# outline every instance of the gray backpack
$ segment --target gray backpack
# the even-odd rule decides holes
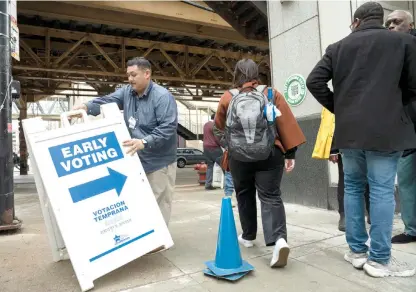
[[[274,144],[277,132],[275,123],[269,124],[264,116],[264,110],[269,101],[263,92],[267,86],[261,85],[256,88],[252,88],[249,92],[246,88],[243,92],[236,89],[230,90],[232,97],[228,108],[225,129],[225,138],[228,148],[229,154],[233,159],[245,162],[252,162],[266,160],[270,155],[274,148]]]

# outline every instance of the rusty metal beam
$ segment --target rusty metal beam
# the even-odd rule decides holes
[[[113,36],[96,34],[90,34],[97,42],[101,43],[122,45],[124,39],[126,46],[133,46],[146,49],[156,45],[160,48],[166,51],[179,52],[184,53],[187,47],[189,53],[200,55],[209,55],[213,53],[220,57],[230,59],[234,59],[238,60],[242,58],[251,58],[256,62],[261,61],[264,57],[264,55],[258,54],[245,54],[241,52],[236,52],[214,49],[205,48],[194,46],[189,46],[178,44],[150,41],[138,39],[117,37]],[[54,29],[49,28],[50,37],[74,40],[80,40],[86,36],[86,34],[82,32]],[[19,25],[19,30],[21,34],[26,34],[46,37],[46,32],[44,28],[36,26],[24,25]]]
[[[184,63],[184,69],[186,74],[186,66],[188,66],[188,72],[190,71],[189,68],[195,65],[202,60],[200,57],[191,56],[186,57],[186,53],[179,56],[176,63]],[[158,52],[152,48],[151,52],[146,55],[147,58],[156,62],[161,62],[166,60],[166,58]],[[40,40],[36,40],[30,39],[25,38],[24,40],[31,48],[43,50],[44,48],[44,42]],[[85,53],[85,58],[89,54],[95,55],[96,51],[96,48],[92,46],[89,42],[85,42],[81,45],[83,50],[81,56]],[[72,44],[61,42],[55,42],[51,42],[51,47],[55,50],[59,50],[64,51],[68,49]],[[124,53],[126,54],[125,58],[132,58],[138,56],[145,56],[137,50],[128,50]],[[106,47],[102,46],[102,48],[108,55],[112,54],[113,55],[120,52],[120,50],[116,48],[110,47]],[[223,65],[218,58],[212,58],[208,61],[210,66],[219,67],[223,67]],[[67,59],[61,63],[61,68],[63,63],[69,61]],[[236,62],[237,61],[231,58],[231,63]],[[79,53],[78,55],[75,51],[76,56],[73,57],[78,57]],[[104,62],[100,64],[104,67]],[[69,60],[73,62],[73,59]],[[267,55],[265,58],[268,59]]]
[[[204,66],[207,70],[210,75],[216,80],[220,80],[219,79],[207,65],[204,65]]]
[[[51,43],[50,38],[49,31],[48,29],[46,30],[45,43],[46,66],[49,67],[50,67],[51,64],[50,63],[51,56],[50,55],[51,47]]]
[[[121,52],[122,56],[121,58],[122,68],[123,72],[126,68],[126,53],[125,40],[123,37],[122,42],[122,47]]]
[[[75,50],[79,45],[88,39],[88,35],[83,34],[85,35],[80,39],[64,53],[56,60],[53,63],[54,66],[56,66],[64,59],[69,56],[69,54]],[[49,35],[51,36],[52,34],[50,33]]]
[[[150,61],[155,67],[163,76],[167,76],[166,72],[163,70],[162,69],[157,62],[156,62],[151,59],[150,60]]]
[[[76,52],[70,57],[65,60],[65,61],[60,64],[59,69],[62,69],[63,68],[76,58],[82,51],[83,53],[83,47],[79,48],[78,48]]]
[[[203,10],[178,1],[74,1],[60,1],[82,6],[97,8],[134,14],[144,16],[152,16],[161,19],[166,19],[214,27],[221,29],[232,30],[232,27],[218,15],[212,12]],[[204,5],[203,1],[197,4]]]
[[[150,46],[142,56],[143,57],[145,58],[154,50],[157,45],[158,44],[153,44],[151,47]],[[124,38],[123,40],[125,40]]]
[[[179,67],[176,63],[167,53],[163,48],[158,49],[160,50],[160,51],[173,67],[177,70],[181,77],[184,77],[185,75],[185,74]]]
[[[85,9],[85,7],[61,2],[57,5],[51,5],[51,2],[27,1],[21,1],[19,4],[19,13],[29,15],[36,15],[56,19],[74,20],[88,23],[103,24],[120,28],[137,29],[153,32],[162,32],[176,35],[215,40],[221,42],[230,42],[246,46],[253,46],[265,49],[268,49],[268,41],[256,40],[247,39],[234,30],[220,29],[213,27],[205,26],[198,24],[193,24],[166,19],[162,19],[155,17],[144,16],[137,17],[137,15],[130,13],[92,8]]]
[[[45,64],[44,63],[33,51],[30,47],[31,46],[28,46],[24,40],[20,40],[20,44],[25,51],[30,55],[32,59],[34,59],[37,64],[41,66]]]
[[[234,76],[234,72],[233,71],[229,66],[222,58],[217,55],[216,56],[220,61],[229,73],[233,76]]]
[[[114,62],[108,55],[96,42],[93,38],[94,37],[88,36],[88,39],[93,45],[100,53],[100,54],[104,56],[104,57],[109,63],[116,71],[119,71],[119,68]],[[124,41],[121,42],[124,43]]]
[[[83,74],[97,76],[117,77],[121,77],[125,78],[125,73],[107,72],[88,70],[82,70],[66,69],[44,68],[27,66],[15,65],[12,69],[19,70],[33,71],[42,72],[67,73],[72,74]],[[212,84],[225,85],[229,85],[232,83],[225,81],[212,80],[200,79],[193,79],[188,81],[189,83]],[[184,82],[183,78],[179,77],[165,76],[152,76],[153,78],[158,80],[173,81],[177,81]],[[18,79],[18,76],[15,78]]]
[[[69,78],[67,77],[63,78],[49,77],[51,78],[46,77],[32,76],[22,76],[16,75],[13,77],[17,80],[31,80],[48,81],[48,80],[56,82],[72,82],[70,83],[79,82],[86,82],[96,84],[115,84],[128,83],[125,81],[106,81],[90,79],[81,78],[77,78],[73,77]]]
[[[213,55],[213,53],[211,53],[211,54],[207,56],[204,60],[202,60],[198,66],[198,67],[195,68],[191,73],[192,77],[193,77],[201,70],[203,66],[207,64],[207,63],[211,58]]]

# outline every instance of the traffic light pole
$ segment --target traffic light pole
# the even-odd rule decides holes
[[[14,168],[12,151],[12,109],[11,86],[12,75],[11,74],[11,59],[10,40],[11,28],[9,10],[9,1],[0,1],[0,230],[10,230],[20,228],[21,224],[15,217],[14,202],[14,189],[13,170]]]

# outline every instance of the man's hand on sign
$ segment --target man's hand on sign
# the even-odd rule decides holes
[[[74,105],[73,110],[82,110],[87,111],[87,106],[84,104],[80,104],[82,105],[75,106]],[[68,119],[71,120],[74,118],[82,118],[82,114],[78,114],[76,115],[68,116]]]
[[[144,149],[144,145],[141,139],[133,139],[125,141],[123,143],[124,148],[125,147],[129,147],[127,154],[131,154],[132,156],[138,151]]]
[[[285,159],[285,168],[286,172],[290,172],[294,169],[295,165],[295,160],[293,159]]]

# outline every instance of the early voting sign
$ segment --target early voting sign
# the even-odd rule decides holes
[[[61,117],[65,127],[47,132],[44,122],[40,118],[26,119],[23,124],[31,160],[34,167],[35,179],[51,246],[55,261],[63,259],[62,252],[64,246],[72,263],[82,291],[92,290],[94,280],[137,258],[154,250],[173,246],[173,242],[141,164],[139,157],[127,155],[122,145],[123,141],[130,139],[130,135],[118,107],[114,104],[102,105],[103,119],[89,121],[84,111],[84,123],[70,126],[66,114]]]

